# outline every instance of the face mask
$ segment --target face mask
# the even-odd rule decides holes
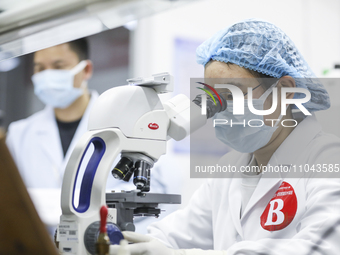
[[[70,105],[79,97],[84,93],[82,88],[73,88],[74,76],[79,72],[84,69],[87,64],[86,60],[79,63],[73,69],[69,70],[58,70],[50,69],[42,71],[33,75],[32,79],[34,86],[34,92],[42,102],[55,108],[66,108]]]
[[[261,127],[252,127],[248,125],[248,121],[254,119],[263,121],[263,115],[256,115],[251,112],[248,107],[248,100],[245,100],[245,104],[244,115],[233,115],[233,100],[227,100],[227,108],[225,111],[218,113],[214,116],[214,119],[225,119],[229,123],[221,125],[216,125],[215,128],[216,137],[221,141],[232,148],[240,152],[246,153],[250,153],[255,151],[261,148],[267,144],[271,138],[276,129],[278,124],[283,116],[281,115],[273,127],[265,125],[261,126],[261,122],[257,120],[250,124],[253,126],[259,126]],[[275,83],[258,99],[254,99],[252,100],[254,108],[258,110],[263,110],[264,103],[269,95],[272,91],[273,87],[275,87],[277,83]],[[231,119],[233,124],[230,127]]]

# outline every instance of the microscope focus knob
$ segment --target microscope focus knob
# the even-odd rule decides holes
[[[84,243],[87,250],[90,254],[95,255],[96,253],[96,242],[98,238],[100,231],[99,232],[100,226],[100,222],[98,221],[94,222],[88,226],[85,232],[84,237]],[[107,229],[107,233],[109,237],[111,245],[118,244],[119,244],[122,239],[124,239],[123,235],[118,227],[118,226],[113,223],[110,222],[106,225]]]
[[[126,222],[125,225],[124,223],[122,227],[121,225],[122,230],[125,231],[130,231],[134,232],[135,230],[135,225],[131,222]]]

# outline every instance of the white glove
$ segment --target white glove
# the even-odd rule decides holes
[[[133,232],[126,231],[122,232],[126,240],[133,243],[128,245],[128,249],[132,255],[180,255],[185,253],[180,253],[180,250],[174,250],[167,247],[162,243],[156,239],[153,238],[145,235],[140,234]],[[122,246],[114,245],[110,245],[110,255],[119,255],[119,251],[121,247]]]
[[[121,255],[131,255],[130,250],[129,252],[128,241],[124,239],[120,241],[120,246],[118,250],[118,253],[116,254]]]
[[[127,247],[131,254],[129,255],[227,255],[226,251],[203,250],[197,249],[187,249],[177,250],[166,247],[164,244],[156,239],[146,235],[139,234],[134,232],[125,231],[121,233],[123,233],[124,237],[127,241],[134,243],[129,245]],[[120,255],[119,251],[122,249],[122,245],[110,245],[110,255]],[[122,254],[130,254],[126,252]],[[125,245],[124,250],[125,251],[126,247]]]

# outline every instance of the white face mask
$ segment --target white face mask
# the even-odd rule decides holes
[[[216,137],[221,141],[232,148],[240,152],[246,153],[250,153],[255,151],[261,148],[267,144],[270,140],[273,134],[276,130],[279,123],[283,115],[280,116],[274,126],[270,126],[264,125],[260,127],[252,127],[248,125],[248,121],[254,119],[259,119],[263,121],[263,115],[256,115],[251,112],[248,107],[248,100],[245,100],[245,108],[244,115],[233,115],[233,100],[227,100],[227,108],[225,111],[218,113],[214,116],[214,119],[223,119],[228,121],[228,124],[216,125],[215,128]],[[265,101],[272,91],[273,87],[275,87],[277,83],[275,83],[258,99],[254,99],[252,100],[254,108],[258,110],[263,110],[263,106]],[[239,124],[230,126],[231,119],[233,123],[243,123],[245,120],[245,127],[243,124]],[[255,123],[252,123],[253,126],[258,125],[259,121]]]
[[[34,92],[42,102],[55,108],[66,108],[74,102],[78,98],[83,94],[83,88],[74,88],[73,85],[74,80],[74,76],[84,69],[87,64],[88,63],[84,60],[70,70],[58,70],[50,69],[42,71],[33,75],[32,79],[34,86]]]

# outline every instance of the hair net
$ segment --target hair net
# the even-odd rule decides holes
[[[316,79],[314,74],[290,38],[280,29],[274,25],[265,21],[254,19],[250,19],[236,23],[229,27],[218,32],[211,38],[202,43],[196,50],[197,62],[205,66],[210,60],[215,60],[227,63],[231,63],[277,78],[287,75],[301,79],[295,79],[297,87],[307,88],[311,93],[311,100],[303,105],[311,112],[326,109],[330,107],[330,101],[328,93],[318,79]],[[304,98],[305,94],[295,93],[294,98]]]

